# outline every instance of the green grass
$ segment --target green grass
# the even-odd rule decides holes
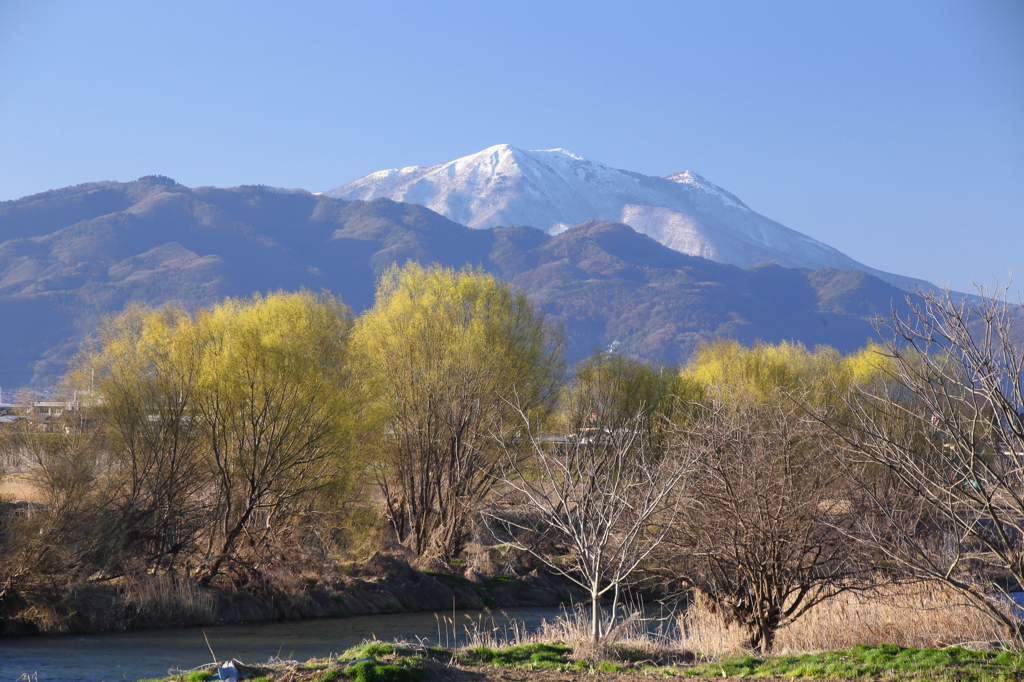
[[[211,675],[205,671],[193,671],[182,677],[175,676],[159,678],[154,678],[138,681],[141,682],[164,682],[168,680],[181,680],[184,682],[205,682],[208,680],[216,679],[216,675]],[[251,682],[256,682],[256,680],[252,680]]]
[[[346,669],[345,674],[355,682],[415,682],[422,679],[425,675],[425,671],[418,662],[408,659],[401,659],[392,664],[380,664],[373,661],[365,661]]]
[[[339,659],[349,661],[362,658],[380,658],[392,655],[405,656],[413,655],[412,649],[406,648],[383,642],[377,641],[365,642],[349,649],[342,653]]]
[[[340,660],[375,659],[393,656],[396,657],[393,663],[384,664],[374,660],[366,660],[346,668],[327,670],[316,682],[333,682],[347,678],[357,682],[414,682],[424,677],[425,671],[420,660],[411,657],[414,653],[412,649],[378,641],[372,641],[363,643],[347,650],[340,656]]]
[[[690,675],[771,677],[785,677],[811,679],[862,678],[884,678],[906,680],[929,680],[965,682],[1008,682],[1014,680],[1024,680],[1024,652],[989,653],[968,650],[958,647],[942,649],[912,649],[891,645],[868,646],[858,645],[849,650],[825,652],[814,654],[781,656],[762,659],[748,656],[679,669],[682,673]]]
[[[569,646],[558,644],[530,644],[513,646],[500,649],[493,649],[486,647],[474,647],[459,655],[459,662],[469,664],[487,664],[506,667],[541,668],[562,668],[571,664],[567,656],[573,650]]]
[[[596,664],[583,660],[570,661],[572,646],[541,643],[494,649],[479,646],[454,653],[460,664],[485,665],[531,669],[546,669],[612,672],[636,671],[667,676],[785,677],[797,679],[866,679],[917,682],[925,680],[943,682],[1024,682],[1024,651],[982,652],[955,647],[943,649],[911,649],[893,645],[868,646],[858,645],[849,650],[765,657],[744,656],[688,666],[657,667],[641,656],[642,652],[621,648],[611,651],[614,660],[604,660]],[[353,666],[323,668],[322,660],[311,661],[301,668],[313,676],[301,678],[310,682],[421,682],[428,675],[423,658],[449,661],[453,651],[434,646],[418,654],[404,647],[374,640],[345,651],[340,660],[370,658]],[[205,682],[213,678],[204,670],[188,673],[183,682]],[[249,682],[266,682],[265,677]],[[387,664],[375,659],[387,657]]]
[[[494,574],[488,578],[486,582],[489,584],[497,585],[508,584],[512,584],[516,581],[511,577],[504,574]]]
[[[334,682],[342,678],[342,673],[337,669],[330,669],[325,671],[322,675],[316,678],[316,682]]]

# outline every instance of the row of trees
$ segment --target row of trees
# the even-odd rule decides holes
[[[591,636],[597,643],[613,629],[623,589],[642,575],[671,590],[698,593],[724,617],[748,629],[751,648],[770,650],[776,630],[839,591],[862,588],[880,575],[945,581],[1020,635],[1019,624],[993,591],[993,580],[1021,585],[1024,503],[1020,311],[1000,290],[978,306],[926,292],[908,320],[893,319],[885,342],[849,356],[793,344],[747,348],[726,340],[702,348],[685,368],[656,368],[613,353],[598,353],[566,373],[560,336],[525,297],[483,273],[407,265],[383,276],[374,307],[357,318],[336,298],[303,292],[229,301],[199,314],[133,307],[111,320],[68,377],[68,387],[91,399],[77,430],[42,434],[25,425],[4,432],[5,447],[25,460],[46,502],[39,514],[5,518],[0,606],[42,574],[97,579],[139,571],[180,573],[206,586],[226,575],[242,588],[267,586],[269,567],[299,556],[326,562],[346,540],[345,511],[368,497],[382,510],[390,534],[417,555],[448,563],[459,557],[472,535],[501,538],[575,581],[591,596]]]
[[[131,307],[106,325],[93,346],[82,353],[67,385],[84,403],[65,432],[41,433],[29,422],[6,432],[6,446],[28,464],[29,473],[44,496],[44,511],[19,521],[29,532],[17,533],[8,524],[6,560],[21,564],[6,567],[6,591],[39,574],[89,573],[103,578],[141,571],[185,570],[206,586],[230,563],[238,581],[258,575],[254,569],[262,548],[274,547],[282,534],[294,531],[293,520],[307,511],[313,493],[343,488],[352,481],[353,385],[347,357],[348,310],[332,297],[301,293],[229,301],[193,317],[179,310]],[[46,528],[30,533],[41,518]]]
[[[21,461],[44,498],[40,513],[8,513],[3,520],[0,599],[14,599],[43,575],[102,580],[143,571],[186,574],[205,587],[225,573],[237,587],[270,590],[272,569],[285,563],[299,564],[314,549],[322,563],[346,538],[345,510],[363,503],[374,484],[393,536],[419,554],[449,560],[461,553],[481,501],[492,488],[507,434],[528,428],[511,417],[523,410],[540,423],[551,417],[564,371],[560,336],[523,296],[484,273],[412,266],[390,270],[381,281],[375,307],[356,319],[338,298],[306,292],[230,300],[198,313],[133,306],[107,323],[68,376],[65,388],[81,402],[65,428],[42,432],[28,421],[0,433],[8,458]]]

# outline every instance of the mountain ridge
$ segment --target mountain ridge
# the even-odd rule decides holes
[[[869,274],[838,270],[801,270],[769,265],[744,269],[677,252],[619,222],[590,220],[553,236],[528,225],[477,230],[454,222],[420,205],[387,200],[351,201],[260,186],[187,188],[168,178],[149,176],[129,183],[90,183],[0,204],[0,386],[50,383],[61,376],[74,352],[105,316],[118,312],[130,301],[195,309],[229,297],[283,289],[327,290],[340,295],[357,312],[372,305],[376,281],[386,268],[412,260],[425,264],[481,268],[525,291],[553,324],[564,325],[571,360],[619,341],[621,352],[658,362],[683,362],[698,343],[725,336],[747,342],[797,339],[811,346],[824,342],[845,351],[860,347],[873,332],[870,319],[902,301],[903,293]]]

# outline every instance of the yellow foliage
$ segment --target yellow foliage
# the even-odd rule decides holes
[[[458,272],[450,268],[426,268],[412,262],[403,268],[393,267],[386,272],[378,288],[375,306],[358,319],[352,338],[376,398],[390,402],[392,411],[408,400],[427,401],[431,395],[455,391],[478,395],[500,394],[507,398],[516,398],[525,406],[542,406],[554,392],[559,371],[560,343],[543,323],[543,317],[526,298],[492,276],[468,269]]]
[[[867,347],[843,357],[835,348],[822,345],[810,350],[799,342],[782,342],[778,344],[757,344],[748,348],[734,340],[720,340],[701,346],[681,374],[711,389],[724,389],[757,400],[765,400],[780,390],[788,393],[799,392],[810,396],[813,401],[825,400],[836,391],[845,392],[855,385],[865,385],[884,376],[888,361],[881,346],[870,342]]]
[[[861,386],[865,386],[885,376],[890,376],[893,370],[892,361],[882,346],[870,341],[867,346],[844,357],[843,362],[843,370],[853,384]]]
[[[193,316],[179,309],[132,306],[104,324],[97,342],[80,357],[75,382],[96,391],[99,423],[110,442],[111,505],[127,510],[125,517],[150,524],[133,532],[156,541],[145,549],[159,563],[162,556],[177,557],[176,543],[160,535],[164,528],[191,528],[193,543],[203,535],[209,548],[220,549],[203,579],[208,582],[238,547],[239,538],[274,533],[272,518],[291,514],[299,501],[328,486],[338,489],[348,482],[355,463],[350,455],[356,399],[348,380],[347,346],[352,314],[337,298],[305,291],[227,300]]]
[[[381,280],[374,307],[358,318],[352,335],[355,363],[362,376],[365,401],[377,424],[380,465],[374,469],[388,507],[389,520],[399,539],[421,554],[429,549],[447,557],[455,555],[465,540],[469,510],[487,493],[502,451],[499,441],[509,431],[525,429],[519,410],[536,420],[548,416],[561,377],[561,342],[544,323],[543,316],[524,296],[487,274],[469,269],[426,268],[411,262],[403,268],[391,267]]]

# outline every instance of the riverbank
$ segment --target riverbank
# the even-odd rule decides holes
[[[747,655],[704,662],[698,653],[664,651],[652,657],[627,647],[608,646],[601,658],[579,657],[575,648],[561,643],[537,643],[496,649],[480,646],[456,650],[369,641],[334,658],[313,660],[305,663],[273,662],[263,666],[238,665],[235,669],[253,682],[329,682],[349,680],[356,682],[563,682],[584,678],[626,682],[651,675],[699,680],[719,679],[723,677],[770,679],[864,679],[1002,682],[1024,679],[1024,651],[982,651],[953,647],[942,649],[911,649],[894,645],[856,646],[847,650],[759,658]],[[160,679],[164,682],[203,682],[218,673],[212,665],[209,669],[190,671]]]
[[[417,570],[400,556],[377,553],[365,560],[341,568],[329,577],[295,576],[248,591],[222,585],[206,589],[179,575],[146,575],[131,579],[117,578],[67,586],[42,586],[30,595],[13,595],[0,602],[0,638],[39,635],[94,634],[127,630],[346,617],[364,615],[499,608],[569,605],[582,599],[579,589],[567,581],[535,570],[509,575]]]

